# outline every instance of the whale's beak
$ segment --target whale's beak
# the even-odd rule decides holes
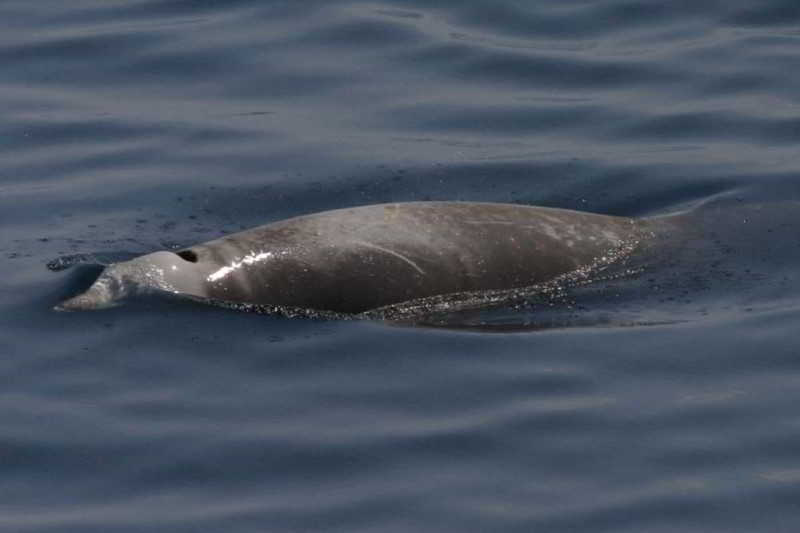
[[[84,292],[73,297],[65,300],[52,308],[57,311],[73,311],[103,309],[118,305],[119,298],[109,288],[107,281],[101,277]]]

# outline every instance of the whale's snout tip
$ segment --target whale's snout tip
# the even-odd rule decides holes
[[[106,283],[102,280],[95,283],[84,292],[63,301],[54,306],[52,310],[62,312],[92,310],[109,308],[117,305],[117,299],[114,294],[109,289]]]
[[[53,310],[60,312],[65,312],[87,310],[99,309],[110,306],[90,294],[90,290],[86,292],[65,300],[59,303],[53,307]]]
[[[107,307],[87,297],[85,293],[65,300],[57,304],[53,308],[54,311],[63,312],[79,311],[84,310],[101,309],[99,308]]]

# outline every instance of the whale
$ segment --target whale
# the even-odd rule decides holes
[[[408,303],[465,294],[493,294],[533,287],[579,273],[585,274],[627,257],[646,236],[647,226],[642,220],[556,208],[485,202],[429,201],[368,205],[319,212],[282,220],[181,249],[158,251],[105,266],[97,279],[84,291],[59,303],[54,309],[65,311],[101,309],[118,305],[136,295],[146,293],[168,294],[181,298],[230,306],[258,306],[269,309],[297,309],[353,316]]]

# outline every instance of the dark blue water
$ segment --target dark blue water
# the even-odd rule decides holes
[[[711,532],[796,531],[800,518],[800,354],[798,347],[800,239],[797,235],[800,157],[800,9],[794,0],[685,2],[583,1],[350,2],[89,0],[23,2],[0,3],[0,225],[0,530],[12,532],[410,532]],[[515,202],[644,217],[690,209],[689,221],[658,260],[634,278],[604,281],[575,291],[573,306],[546,329],[525,327],[534,311],[506,309],[456,328],[393,327],[379,322],[291,320],[171,302],[144,301],[98,313],[54,313],[50,307],[80,283],[80,271],[49,272],[45,263],[62,255],[99,252],[135,254],[192,243],[290,216],[358,204],[429,199]]]

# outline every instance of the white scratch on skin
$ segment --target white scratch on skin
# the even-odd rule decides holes
[[[546,224],[542,224],[542,230],[544,234],[551,238],[555,240],[560,240],[561,236],[555,229],[552,225]]]
[[[424,275],[426,274],[424,270],[420,268],[417,264],[410,259],[399,253],[390,249],[371,243],[365,241],[359,240],[354,240],[353,242],[360,245],[370,248],[376,249],[383,252],[391,255],[405,262],[411,266],[421,274]]]
[[[226,276],[230,273],[240,268],[244,265],[250,265],[259,261],[262,261],[276,255],[271,252],[261,252],[257,254],[251,252],[250,254],[244,257],[239,261],[234,261],[229,265],[221,268],[215,272],[209,275],[207,279],[212,282],[222,278]]]
[[[608,240],[616,244],[622,241],[622,239],[615,233],[607,230],[603,230],[602,232],[601,230],[602,235]]]
[[[560,239],[560,236],[553,225],[545,223],[529,224],[522,224],[516,221],[497,221],[489,220],[485,221],[481,220],[466,220],[462,223],[473,225],[503,225],[514,226],[518,228],[526,228],[540,230],[550,237],[556,239]]]
[[[524,227],[535,227],[532,225],[528,225],[520,224],[514,221],[507,221],[485,220],[463,220],[462,223],[476,225],[514,225]]]

